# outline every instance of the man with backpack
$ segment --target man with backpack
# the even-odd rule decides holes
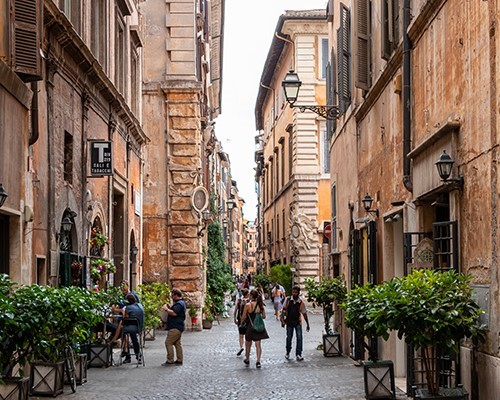
[[[306,321],[306,331],[309,332],[310,328],[307,314],[307,310],[304,302],[300,296],[300,287],[295,285],[292,289],[292,295],[287,298],[283,306],[281,321],[283,328],[286,324],[287,333],[286,344],[286,353],[285,358],[289,359],[292,346],[292,342],[294,330],[296,334],[296,361],[303,361],[302,353],[303,347],[302,318]]]

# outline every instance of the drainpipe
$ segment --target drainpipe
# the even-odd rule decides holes
[[[31,89],[33,93],[33,98],[31,106],[31,120],[32,130],[29,139],[29,144],[30,146],[36,143],[39,137],[39,129],[38,122],[39,124],[38,107],[38,82],[34,81],[36,82],[31,82]]]
[[[403,11],[403,95],[403,183],[405,187],[409,192],[413,192],[413,188],[411,172],[411,163],[408,154],[411,149],[411,45],[408,33],[408,29],[410,22],[410,0],[404,0]]]

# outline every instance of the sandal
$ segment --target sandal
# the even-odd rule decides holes
[[[249,364],[249,360],[248,359],[244,359],[243,361],[246,366],[250,365]]]
[[[256,363],[256,368],[260,369],[261,367],[261,363],[259,362]]]

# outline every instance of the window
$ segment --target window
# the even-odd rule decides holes
[[[350,11],[342,2],[340,5],[340,26],[337,32],[337,38],[338,74],[338,98],[339,116],[345,113],[349,106],[351,101],[351,87],[350,64],[351,53],[350,52]]]
[[[90,46],[93,54],[98,60],[103,68],[104,70],[106,66],[105,57],[106,59],[106,4],[105,0],[92,0],[91,19],[91,33],[90,31],[91,41]]]
[[[330,172],[330,164],[329,141],[329,137],[328,133],[326,129],[321,129],[320,133],[321,139],[320,143],[321,143],[320,147],[321,155],[321,170],[323,174],[329,174]]]
[[[382,12],[382,59],[388,60],[399,44],[400,34],[399,23],[400,25],[400,7],[399,0],[381,0]]]
[[[280,238],[280,218],[279,213],[276,217],[276,242],[278,242]]]
[[[81,23],[80,19],[81,17],[80,0],[62,0],[62,10],[66,16],[72,23],[75,30],[79,33],[81,32]]]
[[[41,18],[42,0],[27,0],[19,1],[12,1],[10,6],[11,14],[11,26],[10,33],[11,37],[12,55],[11,63],[14,71],[22,76],[31,76],[40,77],[42,73],[41,70],[41,58],[40,54],[41,32],[42,16]]]
[[[125,98],[125,78],[126,74],[125,69],[125,26],[123,18],[117,8],[116,31],[115,54],[115,83],[118,90]]]
[[[69,133],[65,131],[64,142],[64,180],[71,184],[73,175],[73,136]]]
[[[138,71],[138,55],[135,49],[131,49],[131,78],[130,82],[131,86],[131,108],[134,113],[138,116],[139,112],[139,91],[138,86],[139,82]]]
[[[356,47],[355,56],[355,86],[364,90],[369,90],[371,83],[371,21],[370,0],[358,0],[355,16],[355,27],[354,32],[355,38],[354,42]]]
[[[280,171],[279,156],[277,150],[278,149],[275,149],[274,156],[275,156],[276,164],[274,170],[275,170],[276,188],[277,193],[280,189],[280,179],[279,181]]]
[[[323,38],[321,39],[320,64],[320,78],[322,79],[326,79],[327,75],[327,73],[326,68],[329,61],[329,49],[328,51],[329,45],[328,40],[327,38]]]
[[[282,226],[283,224],[282,233],[282,239],[285,240],[286,228],[285,211],[286,210],[282,210]]]
[[[281,158],[282,162],[281,175],[281,183],[283,187],[285,183],[285,152],[284,139],[280,142],[281,146]]]
[[[288,159],[289,169],[289,175],[290,179],[292,177],[293,165],[293,139],[292,132],[289,132],[288,145],[288,149],[289,155],[288,153],[289,161]]]

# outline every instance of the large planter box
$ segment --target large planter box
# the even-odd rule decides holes
[[[76,359],[75,367],[76,371],[75,370],[76,376],[76,382],[79,386],[87,382],[87,365],[88,363],[87,358],[88,360],[87,354],[77,354]]]
[[[393,362],[388,360],[374,362],[369,361],[363,362],[365,390],[365,399],[396,399],[395,390],[395,384]]]
[[[63,378],[64,364],[64,360],[56,363],[48,363],[39,361],[31,364],[30,383],[30,395],[47,395],[55,397],[63,392],[63,386],[64,382]]]
[[[148,329],[144,329],[144,340],[147,341],[154,341],[156,338],[156,332],[155,328],[152,328]]]
[[[213,320],[211,320],[203,319],[202,321],[202,325],[203,329],[211,329],[213,325]]]
[[[441,400],[439,399],[448,400],[468,400],[469,396],[466,390],[462,387],[455,388],[439,388],[439,395],[430,395],[426,389],[415,389],[415,399],[430,400]]]
[[[5,384],[5,385],[0,384],[0,400],[27,400],[29,393],[29,377],[24,377],[22,378],[2,378]]]
[[[112,343],[106,343],[104,344],[91,344],[89,350],[88,367],[99,367],[104,368],[109,367],[112,363]]]
[[[341,342],[339,333],[335,333],[331,334],[323,334],[323,354],[325,357],[340,356],[341,354]]]

